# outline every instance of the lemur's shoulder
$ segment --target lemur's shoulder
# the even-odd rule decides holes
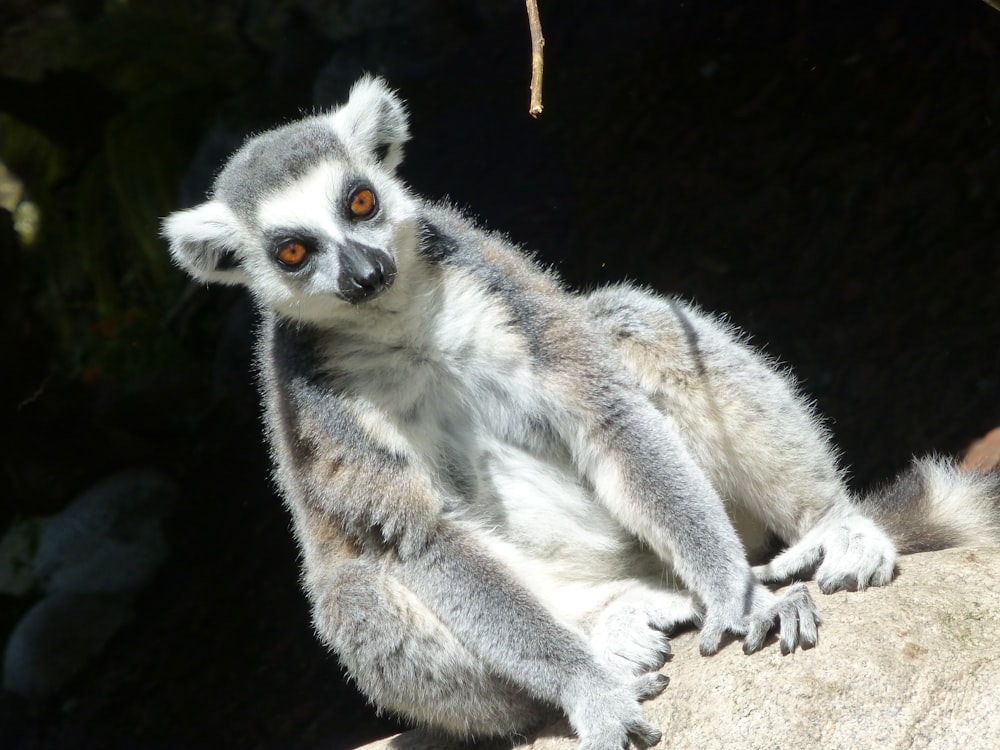
[[[421,207],[420,234],[422,250],[431,259],[466,267],[482,266],[509,273],[516,282],[528,283],[534,278],[540,289],[551,293],[567,291],[561,278],[555,270],[541,263],[533,251],[513,241],[508,234],[494,230],[484,225],[479,218],[446,200],[424,202]]]

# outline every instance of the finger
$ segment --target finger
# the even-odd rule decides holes
[[[650,673],[639,678],[635,683],[636,698],[640,701],[647,701],[661,694],[665,689],[669,683],[669,677],[659,673]]]
[[[894,557],[877,549],[865,549],[840,558],[829,557],[818,569],[816,576],[817,581],[823,593],[832,593],[839,590],[862,590],[872,585],[878,586],[885,585],[891,581],[894,571]]]
[[[636,747],[642,750],[656,745],[662,740],[662,732],[656,727],[644,721],[637,721],[628,725],[626,729],[629,739]]]
[[[814,611],[811,616],[799,617],[799,636],[800,644],[804,650],[814,647],[818,642],[818,626],[821,621],[818,611]]]
[[[780,633],[779,637],[781,653],[786,655],[793,652],[798,644],[799,640],[800,625],[798,613],[794,608],[791,611],[784,613],[780,616]]]
[[[723,634],[723,629],[713,624],[706,624],[701,631],[699,639],[699,650],[702,656],[714,655],[719,651]]]
[[[750,654],[760,650],[763,646],[764,642],[772,627],[773,621],[769,616],[765,618],[753,618],[751,622],[744,640],[743,650],[745,654]]]
[[[800,642],[803,648],[812,648],[818,641],[818,627],[822,622],[822,617],[816,603],[805,584],[800,583],[795,586],[799,600],[798,606],[799,610],[798,614]]]

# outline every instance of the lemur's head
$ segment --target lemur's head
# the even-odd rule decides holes
[[[216,179],[211,198],[197,207],[169,215],[162,228],[174,260],[198,280],[247,285],[259,302],[288,317],[312,321],[326,320],[348,307],[376,299],[392,286],[403,254],[412,252],[416,234],[415,203],[395,174],[409,132],[404,104],[380,79],[365,77],[355,84],[345,105],[329,113],[304,119],[250,138],[229,160]]]

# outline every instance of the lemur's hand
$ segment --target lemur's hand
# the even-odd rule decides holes
[[[591,633],[591,645],[600,663],[622,676],[637,676],[660,669],[670,654],[670,634],[679,626],[697,621],[698,615],[691,596],[675,592],[642,590],[639,594],[617,600],[604,610],[597,620]]]
[[[727,609],[709,610],[704,617],[698,647],[703,655],[716,654],[721,645],[723,636],[727,633],[744,637],[744,652],[749,654],[761,648],[767,635],[774,629],[778,628],[782,653],[790,653],[798,647],[809,648],[815,645],[818,639],[817,627],[822,620],[811,595],[803,583],[792,585],[781,598],[757,583],[750,593],[750,613],[737,612]]]
[[[401,512],[396,516],[388,519],[381,525],[381,534],[384,541],[396,547],[401,559],[409,559],[423,552],[427,547],[440,525],[438,519],[425,514],[409,514]]]
[[[631,745],[642,750],[658,744],[662,737],[661,731],[644,719],[640,703],[661,694],[670,680],[664,675],[654,672],[635,678],[622,679],[609,673],[602,674],[601,678],[590,682],[576,698],[567,712],[570,723],[580,739],[579,750],[620,750]]]
[[[776,582],[814,575],[821,591],[831,593],[840,590],[862,590],[870,586],[884,586],[892,581],[896,557],[895,547],[886,534],[871,521],[861,515],[826,521],[809,532],[798,542],[777,556],[767,564],[754,568],[755,576],[762,582]]]

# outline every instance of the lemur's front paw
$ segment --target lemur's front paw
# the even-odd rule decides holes
[[[568,712],[568,717],[580,740],[579,750],[621,750],[630,745],[643,750],[658,744],[662,737],[661,731],[644,719],[640,703],[661,694],[669,682],[667,676],[657,673],[650,673],[638,678],[615,682],[609,685],[602,679],[591,685]]]
[[[399,519],[387,519],[380,527],[383,542],[395,547],[401,559],[409,559],[424,553],[438,529],[439,522],[437,518],[423,515],[412,517],[400,513]]]
[[[807,649],[815,646],[818,640],[818,626],[823,620],[809,591],[804,583],[797,583],[787,589],[782,597],[778,597],[763,587],[758,587],[755,593],[754,611],[748,616],[748,629],[744,641],[744,652],[748,654],[760,649],[769,633],[777,626],[781,651],[785,654],[792,653],[798,646]]]
[[[814,575],[821,591],[831,593],[840,590],[862,590],[870,586],[882,586],[891,582],[895,570],[896,551],[894,545],[884,532],[871,520],[858,515],[823,523],[808,533],[797,543],[778,555],[769,563],[755,568],[754,573],[761,582],[787,581],[794,577]]]
[[[752,595],[750,614],[736,615],[709,611],[705,616],[699,641],[700,652],[704,655],[710,655],[718,652],[724,635],[728,633],[744,637],[743,651],[748,654],[760,649],[769,633],[777,627],[782,654],[792,653],[797,647],[810,648],[818,642],[818,626],[821,622],[821,617],[813,599],[805,585],[800,583],[790,587],[781,598],[759,585],[755,586]]]
[[[591,642],[598,660],[617,673],[630,676],[643,674],[661,669],[670,652],[669,635],[676,626],[694,621],[696,613],[691,597],[673,592],[651,592],[643,591],[635,596],[616,600],[601,613],[591,633]]]

